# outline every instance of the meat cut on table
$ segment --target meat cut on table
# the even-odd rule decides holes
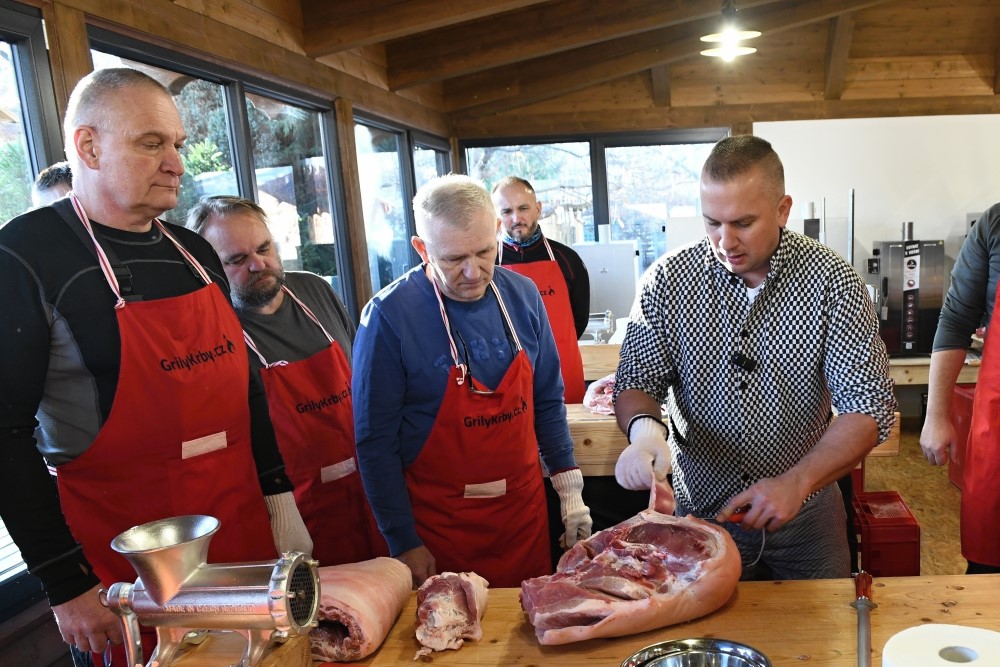
[[[646,509],[631,519],[597,533],[587,540],[579,542],[562,556],[554,573],[522,582],[520,600],[541,644],[554,645],[600,637],[615,637],[647,631],[700,617],[721,607],[732,596],[741,573],[740,554],[731,536],[720,526],[690,516],[683,518]]]
[[[319,625],[310,632],[313,660],[321,662],[344,662],[358,660],[372,653],[381,645],[410,596],[412,585],[412,576],[408,567],[396,558],[379,557],[368,561],[319,568],[320,598],[318,614]]]
[[[488,581],[474,572],[453,573],[447,572],[428,578],[419,588],[417,594],[417,619],[416,636],[421,645],[414,659],[427,655],[434,651],[460,648],[466,639],[478,642],[482,637],[481,621],[488,602]]]

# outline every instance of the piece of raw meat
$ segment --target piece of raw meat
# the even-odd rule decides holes
[[[320,598],[318,614],[319,625],[310,632],[313,660],[321,662],[344,662],[358,660],[372,654],[384,640],[410,595],[412,586],[412,577],[409,568],[399,560],[385,556],[366,561],[319,568]]]
[[[428,578],[419,588],[417,594],[417,618],[416,636],[422,647],[415,656],[415,660],[432,652],[461,648],[465,639],[477,641],[482,638],[481,620],[487,606],[489,581],[474,572],[460,573],[445,572]]]
[[[615,374],[613,373],[591,383],[588,387],[582,402],[584,406],[588,408],[595,414],[611,415],[615,414],[612,399],[612,395],[614,387]]]
[[[656,480],[654,476],[650,489],[650,499],[648,508],[662,514],[673,514],[676,506],[675,497],[671,483],[668,479],[661,480]]]
[[[682,518],[645,509],[631,519],[597,533],[587,540],[579,542],[561,557],[555,574],[522,581],[520,600],[541,644],[556,645],[593,638],[623,636],[663,627],[702,616],[722,606],[732,595],[741,574],[741,562],[738,550],[730,535],[719,526],[690,516]]]

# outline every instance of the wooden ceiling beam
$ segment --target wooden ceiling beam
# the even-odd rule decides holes
[[[304,27],[304,50],[307,56],[317,58],[341,51],[401,38],[409,35],[433,30],[539,4],[546,0],[467,0],[448,2],[437,0],[315,0],[301,0],[302,14],[306,19]]]
[[[659,65],[651,68],[650,72],[652,84],[652,97],[654,104],[658,107],[670,107],[670,82],[669,65]]]
[[[704,45],[699,38],[716,26],[713,19],[703,19],[606,42],[450,80],[444,83],[446,111],[455,115],[468,116],[492,114],[549,99],[654,67],[699,56]],[[895,0],[785,0],[779,3],[741,11],[743,25],[768,35],[831,19],[839,15],[891,2]]]
[[[394,90],[447,79],[622,37],[702,19],[720,20],[720,0],[618,0],[614,2],[595,2],[591,0],[564,0],[549,5],[490,18],[396,41],[386,45],[389,87]],[[780,0],[741,0],[739,9],[776,3]]]
[[[554,135],[648,131],[682,128],[723,127],[743,128],[756,122],[947,115],[986,114],[1000,113],[1000,96],[969,97],[894,98],[859,100],[836,100],[795,103],[783,102],[749,105],[711,105],[705,106],[637,109],[620,114],[610,114],[605,111],[595,111],[536,114],[507,113],[490,116],[456,119],[453,128],[459,140],[511,136],[526,137]]]
[[[855,21],[855,13],[846,13],[830,20],[830,29],[825,63],[824,96],[826,100],[839,99],[842,94]]]

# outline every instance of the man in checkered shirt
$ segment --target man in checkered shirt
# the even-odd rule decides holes
[[[701,203],[708,238],[662,257],[645,273],[621,350],[614,395],[617,420],[630,442],[616,464],[616,479],[627,489],[647,488],[671,472],[678,516],[692,515],[721,522],[733,536],[743,556],[744,578],[802,579],[846,577],[850,572],[844,503],[836,481],[849,473],[877,443],[888,438],[896,406],[885,347],[879,336],[876,313],[860,275],[831,249],[785,228],[793,200],[785,193],[782,162],[767,141],[750,135],[726,138],[714,147],[701,173]],[[660,403],[666,403],[666,418],[661,418]],[[744,517],[739,524],[727,520],[736,515]]]

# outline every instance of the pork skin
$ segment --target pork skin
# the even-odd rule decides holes
[[[321,662],[347,662],[361,659],[372,653],[381,645],[409,597],[412,586],[412,578],[409,568],[396,558],[380,557],[367,561],[319,568],[320,598],[318,614],[319,625],[310,632],[313,660]]]
[[[520,601],[542,645],[557,645],[594,638],[624,636],[667,626],[699,617],[718,609],[731,597],[741,574],[741,559],[734,541],[723,528],[691,516],[684,518],[645,509],[631,519],[604,530],[577,544],[563,555],[554,574],[527,580],[522,583]]]

